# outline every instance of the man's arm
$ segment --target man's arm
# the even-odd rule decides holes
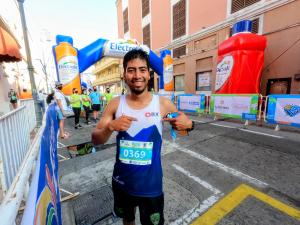
[[[118,97],[119,98],[114,98],[106,107],[104,111],[101,119],[96,128],[93,130],[92,135],[92,141],[95,145],[100,144],[104,144],[109,138],[113,132],[114,131],[124,131],[128,130],[131,125],[132,121],[136,121],[136,118],[124,115],[120,116],[118,119],[114,119],[114,116],[117,110],[119,104],[120,98]]]

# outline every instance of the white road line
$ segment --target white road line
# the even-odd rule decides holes
[[[280,138],[280,139],[284,137],[280,136],[264,133],[262,132],[255,131],[244,129],[238,129],[245,132],[254,133],[256,134],[268,136],[276,138]]]
[[[177,170],[184,174],[195,181],[201,185],[205,188],[209,190],[215,194],[213,195],[217,195],[221,194],[221,191],[211,185],[205,181],[200,179],[199,177],[193,175],[188,171],[181,167],[175,164],[172,164],[173,167]]]
[[[67,146],[59,142],[57,142],[59,146],[60,145],[59,149],[60,148],[66,147]]]
[[[229,128],[233,129],[231,128],[238,128],[236,127],[225,125],[214,123],[209,123],[212,125],[222,127]]]
[[[183,216],[176,220],[170,223],[170,225],[184,225],[189,224],[195,219],[198,217],[209,208],[213,205],[220,199],[221,195],[212,195],[201,203],[200,205],[195,207],[192,209],[187,211]]]
[[[201,160],[224,171],[230,174],[246,181],[259,187],[264,187],[268,186],[268,184],[264,182],[252,177],[237,170],[227,166],[223,164],[213,160],[207,157],[200,154],[194,152],[186,148],[182,147],[175,143],[170,142],[166,140],[164,140],[165,143],[169,145],[172,145],[173,147],[178,149],[178,150],[188,154],[193,157]]]

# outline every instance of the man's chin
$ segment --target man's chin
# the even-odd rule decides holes
[[[138,95],[143,94],[141,93],[145,92],[146,88],[140,88],[142,89],[136,88],[132,88],[131,91],[133,94]]]

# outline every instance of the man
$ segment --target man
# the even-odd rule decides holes
[[[55,91],[54,98],[57,104],[56,109],[57,114],[59,121],[59,135],[61,139],[67,139],[69,136],[69,134],[64,131],[64,127],[65,117],[66,119],[65,111],[69,111],[68,106],[65,97],[61,90],[62,90],[62,85],[60,82],[56,82],[55,87]]]
[[[112,185],[114,196],[114,210],[117,216],[123,218],[123,224],[129,225],[134,224],[135,218],[135,208],[139,206],[141,224],[164,224],[164,218],[163,213],[164,199],[162,185],[161,149],[162,141],[162,117],[164,117],[170,112],[176,112],[177,110],[173,103],[166,98],[151,94],[147,89],[147,84],[150,78],[149,69],[149,61],[147,53],[139,49],[135,49],[128,52],[124,57],[123,65],[124,69],[124,79],[130,90],[130,94],[113,98],[106,108],[99,123],[92,133],[92,139],[95,144],[101,144],[105,143],[114,131],[118,131],[117,140],[117,149],[116,160],[112,180]],[[192,129],[193,125],[192,121],[183,113],[179,111],[179,117],[172,119],[163,119],[169,121],[175,130],[183,130]]]
[[[106,88],[106,93],[104,95],[106,103],[106,105],[110,102],[113,96],[112,92],[111,94],[110,92],[110,88]]]
[[[100,93],[98,92],[96,87],[93,88],[93,92],[91,92],[89,96],[92,102],[93,117],[95,122],[97,122],[98,118],[98,116],[100,109]]]
[[[82,102],[81,95],[78,94],[78,90],[77,88],[73,88],[72,91],[73,94],[70,96],[70,100],[71,106],[73,110],[74,114],[75,127],[73,128],[78,129],[82,128],[81,124],[78,122],[80,122],[81,104]]]
[[[18,98],[17,93],[14,91],[15,90],[11,88],[9,92],[8,93],[8,98],[10,99],[10,103],[12,104],[13,109],[16,109],[17,108],[17,104]]]

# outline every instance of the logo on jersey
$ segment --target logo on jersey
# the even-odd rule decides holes
[[[145,117],[159,117],[159,113],[157,112],[146,112],[145,115]]]

